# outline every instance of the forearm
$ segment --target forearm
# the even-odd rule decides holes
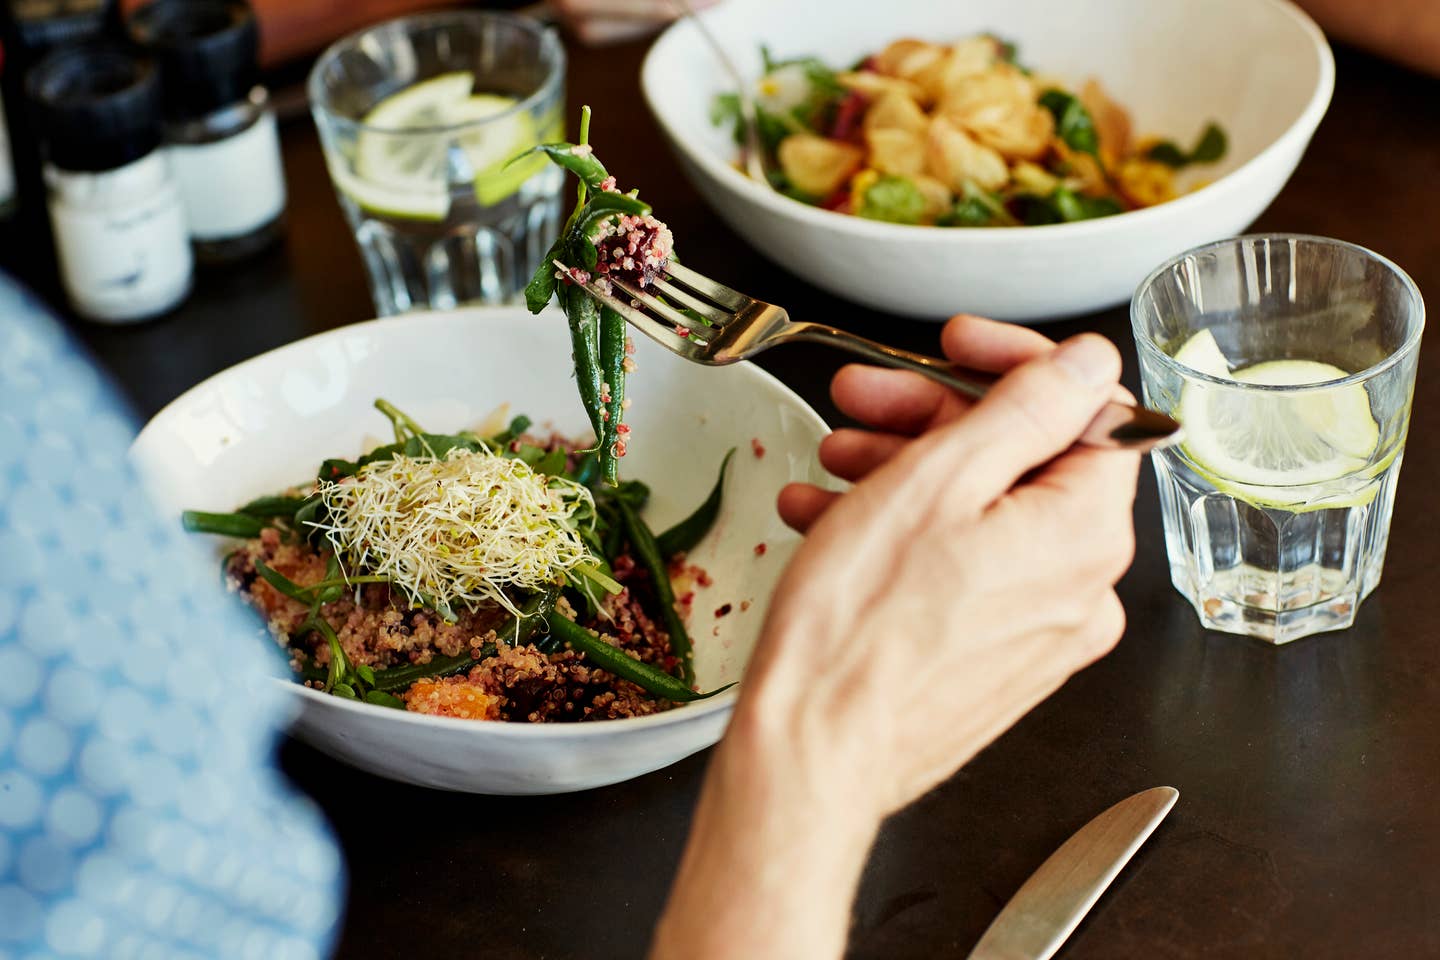
[[[838,958],[844,950],[856,885],[880,819],[870,806],[857,801],[848,777],[833,778],[797,768],[777,737],[768,735],[759,720],[742,707],[711,764],[676,881],[656,932],[650,960],[717,960],[721,958]]]
[[[1440,5],[1433,0],[1374,0],[1368,3],[1359,3],[1354,0],[1299,0],[1299,4],[1336,40],[1343,41],[1432,74],[1440,74]]]

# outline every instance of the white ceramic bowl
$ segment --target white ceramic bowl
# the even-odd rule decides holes
[[[567,326],[554,310],[533,318],[519,308],[492,308],[393,318],[349,326],[283,347],[216,375],[172,402],[147,425],[133,445],[133,458],[164,509],[230,510],[250,498],[301,481],[327,456],[354,456],[388,432],[388,424],[371,406],[377,395],[391,400],[431,430],[471,427],[502,403],[565,432],[582,435],[589,430],[572,378]],[[708,369],[676,359],[644,338],[636,338],[638,370],[629,382],[633,434],[622,475],[647,481],[654,493],[645,515],[658,530],[672,524],[706,497],[726,449],[739,448],[730,469],[723,508],[712,532],[691,556],[713,576],[713,585],[698,591],[691,620],[697,677],[704,690],[738,680],[753,646],[771,589],[799,538],[780,523],[774,505],[778,489],[790,480],[824,481],[814,453],[827,427],[803,401],[767,373],[750,364]],[[286,683],[300,704],[295,734],[326,753],[378,775],[431,787],[489,794],[555,794],[618,782],[666,766],[719,740],[736,697],[735,690],[654,716],[592,723],[547,725],[492,723],[426,716],[356,703]],[[734,610],[721,619],[714,612],[727,602]],[[764,456],[753,453],[752,437],[761,441]]]
[[[1285,0],[1090,0],[1071,4],[1042,0],[882,0],[727,0],[705,18],[746,77],[760,75],[759,44],[766,43],[777,57],[813,54],[836,66],[846,65],[902,36],[947,41],[990,30],[1018,43],[1022,62],[1077,83],[1095,75],[1131,114],[1135,131],[1191,142],[1211,119],[1223,125],[1231,144],[1223,163],[1187,174],[1215,182],[1170,203],[1099,220],[1017,229],[926,228],[869,221],[794,202],[747,178],[732,166],[737,156],[729,131],[714,127],[708,117],[713,96],[734,87],[691,23],[676,23],[660,38],[644,60],[643,93],[687,174],[721,218],[767,256],[819,287],[876,309],[931,320],[966,311],[1009,320],[1044,321],[1124,302],[1153,267],[1178,251],[1242,231],[1263,211],[1292,173],[1330,101],[1335,66],[1320,29]],[[743,286],[743,278],[717,278]]]

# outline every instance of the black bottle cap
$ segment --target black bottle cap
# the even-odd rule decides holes
[[[161,114],[159,82],[153,65],[118,46],[101,41],[57,49],[43,59],[26,78],[27,93],[51,164],[69,171],[104,171],[128,164],[152,152],[161,142]]]
[[[258,30],[252,10],[244,0],[153,0],[133,13],[127,25],[132,38],[160,67],[166,118],[180,122],[201,117],[244,99],[257,81]]]

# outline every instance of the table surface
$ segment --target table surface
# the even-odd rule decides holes
[[[1079,675],[938,789],[889,821],[876,844],[855,906],[850,955],[857,958],[963,957],[997,910],[1050,852],[1093,815],[1133,791],[1164,783],[1180,789],[1180,803],[1063,948],[1068,958],[1440,956],[1440,593],[1426,579],[1440,569],[1440,532],[1423,479],[1439,473],[1440,355],[1422,351],[1410,443],[1396,507],[1385,580],[1351,629],[1279,647],[1204,631],[1169,583],[1154,483],[1147,468],[1136,507],[1138,557],[1119,588],[1131,625],[1115,652]],[[285,768],[328,812],[348,856],[351,890],[338,956],[635,957],[642,953],[677,863],[706,764],[705,753],[641,779],[584,794],[534,798],[493,798],[436,792],[376,779],[289,741],[282,752]],[[168,318],[130,330],[71,323],[146,416],[204,377],[272,347],[372,315],[361,263],[330,189],[313,126],[302,113],[282,125],[290,197],[288,237],[281,246],[243,265],[201,271],[191,300]],[[1440,289],[1440,83],[1341,49],[1334,103],[1293,179],[1254,228],[1330,235],[1372,247],[1408,269],[1423,289]],[[760,258],[717,221],[665,151],[638,94],[641,43],[612,50],[573,50],[568,102],[604,104],[591,135],[624,182],[638,184],[684,242],[687,258],[760,297],[910,349],[933,350],[937,328],[850,306]],[[825,388],[842,357],[816,348],[792,347],[760,360],[833,423],[840,422]],[[44,293],[54,295],[54,273],[45,244],[10,230],[2,262]],[[1047,327],[1052,336],[1096,329],[1122,345],[1132,386],[1135,373],[1125,308]]]

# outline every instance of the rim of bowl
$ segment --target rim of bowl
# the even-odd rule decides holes
[[[275,677],[271,679],[296,693],[304,703],[309,697],[319,698],[314,703],[346,709],[361,709],[390,715],[391,721],[482,731],[491,735],[522,737],[602,736],[605,731],[622,732],[675,724],[731,709],[738,698],[740,683],[710,698],[676,706],[663,712],[645,716],[596,721],[556,724],[481,721],[424,714],[356,702],[314,691],[286,678]],[[479,313],[520,314],[524,308],[517,305],[463,307],[444,311],[425,311],[362,321],[313,334],[237,363],[202,380],[165,405],[146,423],[129,446],[132,455],[155,423],[198,392],[209,387],[216,381],[240,373],[247,368],[291,352],[298,352],[313,341],[344,336],[357,331],[398,327],[412,333],[417,322],[448,323]],[[768,371],[748,360],[734,365],[748,369],[753,376],[792,400],[801,419],[825,435],[831,428],[805,400]],[[537,317],[524,314],[525,321],[540,320],[544,312]],[[552,304],[545,312],[555,311]]]
[[[538,103],[554,96],[563,84],[568,65],[568,56],[555,28],[551,25],[526,15],[511,12],[487,10],[443,10],[409,15],[363,27],[332,42],[317,58],[307,76],[305,86],[308,104],[314,114],[323,114],[327,121],[352,131],[385,134],[434,135],[474,129],[531,109]],[[327,105],[321,82],[322,69],[339,56],[342,47],[355,44],[361,37],[381,30],[398,28],[402,20],[407,25],[437,25],[462,23],[501,22],[520,27],[539,37],[541,56],[552,60],[544,80],[536,89],[509,108],[483,118],[460,123],[409,127],[376,126],[338,112]]]
[[[671,124],[653,92],[656,54],[663,46],[676,43],[677,30],[694,28],[680,19],[666,29],[648,51],[642,65],[641,86],[647,105],[675,149],[716,177],[770,210],[822,227],[844,224],[861,235],[877,239],[956,237],[1017,245],[1037,236],[1077,236],[1113,229],[1116,223],[1134,224],[1141,221],[1182,215],[1199,202],[1233,188],[1239,175],[1297,140],[1309,139],[1323,117],[1333,94],[1335,69],[1333,53],[1324,35],[1312,18],[1288,0],[1258,0],[1286,16],[1309,38],[1319,62],[1319,76],[1311,97],[1296,119],[1283,132],[1244,163],[1210,183],[1167,202],[1102,218],[1066,223],[984,230],[885,223],[814,207],[792,199],[754,182],[750,177],[707,152],[692,147]]]
[[[1187,250],[1170,258],[1150,272],[1137,287],[1129,308],[1132,333],[1138,352],[1154,359],[1181,378],[1227,387],[1240,387],[1249,392],[1293,395],[1364,383],[1387,371],[1418,349],[1424,329],[1426,316],[1424,302],[1418,286],[1407,272],[1387,257],[1357,243],[1311,234],[1277,232],[1249,234],[1213,241]],[[1242,383],[1233,379],[1217,377],[1178,362],[1158,347],[1151,337],[1142,332],[1139,305],[1142,294],[1160,277],[1188,258],[1223,248],[1257,241],[1295,241],[1347,249],[1384,266],[1397,278],[1414,305],[1417,315],[1415,324],[1402,343],[1379,362],[1341,378],[1302,384],[1274,384]]]

